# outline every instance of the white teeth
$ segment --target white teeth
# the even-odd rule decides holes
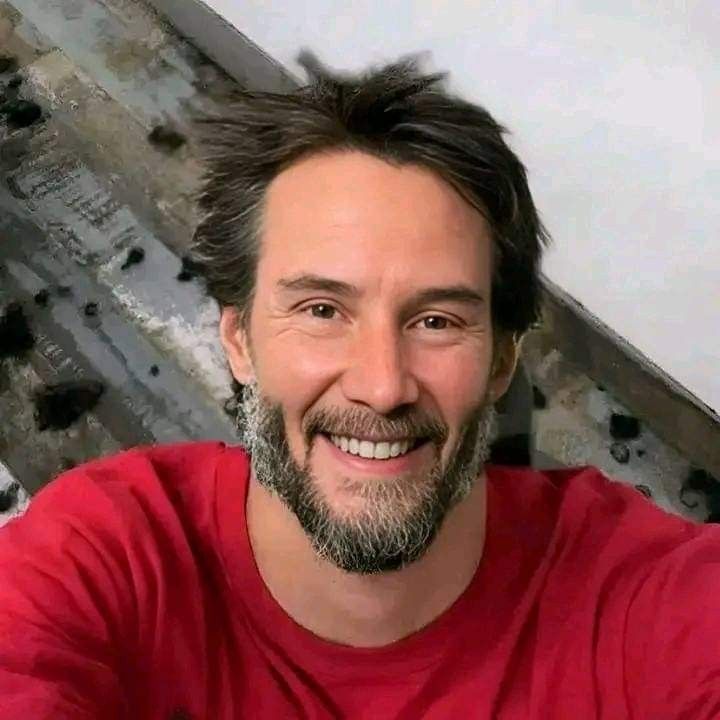
[[[399,456],[407,453],[412,444],[409,440],[390,442],[384,441],[376,443],[365,440],[359,440],[355,438],[350,438],[342,436],[332,435],[331,439],[334,444],[345,452],[368,459],[386,459]]]

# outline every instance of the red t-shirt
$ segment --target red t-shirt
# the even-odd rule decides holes
[[[84,464],[64,473],[36,496],[27,514],[0,530],[0,719],[7,720],[153,719],[202,720],[313,718],[437,720],[559,718],[573,720],[643,718],[650,720],[706,720],[720,718],[720,527],[694,525],[660,510],[635,490],[609,480],[592,468],[542,472],[497,466],[488,466],[488,526],[485,553],[471,585],[449,610],[417,634],[380,649],[359,649],[323,641],[295,623],[273,600],[254,565],[244,515],[249,463],[242,449],[211,441],[139,447]]]

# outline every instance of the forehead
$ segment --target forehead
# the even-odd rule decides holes
[[[260,258],[258,269],[258,285],[299,273],[311,273],[351,282],[361,287],[377,285],[409,286],[416,290],[417,286],[464,282],[480,289],[489,288],[491,278],[491,236],[486,220],[451,185],[429,169],[415,165],[395,166],[381,159],[359,152],[338,152],[305,158],[279,174],[270,185],[265,201]]]

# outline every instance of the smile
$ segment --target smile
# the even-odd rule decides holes
[[[335,435],[330,435],[329,438],[336,447],[348,454],[368,459],[384,460],[405,455],[420,444],[422,440],[409,439],[377,442],[350,437]]]

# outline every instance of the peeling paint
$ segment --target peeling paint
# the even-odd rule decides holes
[[[22,515],[26,510],[29,504],[29,496],[22,486],[13,476],[8,468],[0,460],[0,498],[2,498],[0,505],[0,527],[3,527],[15,517]]]
[[[162,36],[151,33],[149,39],[143,28],[134,27],[103,4],[96,2],[82,2],[82,12],[66,14],[67,0],[37,0],[23,4],[23,15],[81,68],[93,77],[97,83],[118,102],[129,109],[148,128],[155,120],[166,117],[181,122],[185,105],[196,95],[196,90],[177,66],[184,64],[173,47],[166,47]]]
[[[41,107],[36,103],[32,101],[19,99],[4,102],[0,106],[0,117],[4,117],[8,125],[12,129],[16,129],[29,127],[42,119],[43,115]]]
[[[156,125],[148,135],[150,143],[168,152],[172,152],[176,151],[187,143],[187,139],[183,134],[172,128],[166,125]]]
[[[102,293],[79,268],[73,268],[69,259],[63,260],[57,247],[52,257],[45,253],[34,252],[30,245],[15,250],[27,254],[24,260],[8,258],[5,262],[9,279],[30,297],[49,285],[46,279],[63,268],[65,276],[72,279],[73,293],[63,298],[59,297],[37,319],[37,323],[45,323],[52,332],[64,336],[63,344],[53,344],[45,332],[38,332],[36,339],[38,344],[37,351],[51,363],[59,373],[69,373],[71,378],[84,377],[85,371],[67,350],[72,347],[77,357],[83,356],[89,367],[98,368],[113,388],[114,395],[153,437],[168,441],[207,436],[231,439],[235,431],[225,417],[219,404],[213,407],[211,398],[202,399],[190,386],[178,367],[171,369],[176,361],[171,350],[163,352],[155,347],[110,306],[103,312],[101,328],[88,327],[85,322],[83,298],[97,297]],[[146,369],[154,364],[161,365],[165,366],[162,376],[150,379]],[[223,395],[229,394],[229,383]],[[26,263],[33,262],[32,270]]]
[[[641,437],[617,443],[610,433],[610,419],[612,415],[630,416],[625,407],[604,389],[600,390],[592,379],[582,374],[565,360],[559,350],[546,349],[551,340],[541,328],[532,332],[524,339],[523,348],[525,365],[533,381],[543,388],[548,400],[548,409],[534,413],[533,422],[535,451],[545,457],[553,458],[562,466],[591,465],[599,468],[614,480],[634,485],[644,485],[651,489],[654,502],[667,511],[682,515],[694,521],[704,521],[708,514],[704,499],[699,497],[697,506],[690,508],[681,503],[681,488],[690,464],[676,451],[645,427]],[[641,441],[642,447],[636,445]]]
[[[63,430],[68,428],[87,412],[94,408],[105,391],[105,385],[99,380],[71,380],[44,386],[38,389],[34,394],[35,418],[39,431],[52,430]]]
[[[29,322],[21,304],[17,302],[12,302],[5,309],[0,317],[0,359],[7,357],[25,358],[35,344],[35,338],[31,330]]]
[[[211,108],[217,89],[231,84],[226,75],[159,22],[153,12],[135,0],[30,0],[16,3],[23,13],[0,0],[0,48],[18,58],[23,80],[19,95],[43,108],[47,121],[7,134],[0,129],[0,232],[12,242],[0,245],[0,264],[7,267],[0,288],[0,304],[20,298],[30,314],[36,340],[28,365],[11,360],[0,364],[0,414],[13,418],[12,427],[0,429],[0,459],[33,491],[66,466],[122,448],[142,437],[159,442],[204,437],[234,440],[233,417],[237,392],[218,338],[218,309],[192,281],[195,272],[183,259],[196,217],[192,197],[200,172],[191,141],[174,152],[160,152],[147,141],[154,127],[171,128],[185,137],[191,111]],[[625,464],[612,457],[611,413],[630,414],[617,400],[567,364],[547,333],[536,354],[528,341],[528,370],[535,385],[534,452],[551,464],[595,464],[616,480],[648,489],[660,507],[702,521],[708,512],[704,494],[687,491],[693,508],[680,503],[680,488],[690,464],[644,426],[642,437],[623,440],[628,452]],[[65,430],[36,433],[30,399],[36,390],[57,380],[91,378],[100,373],[109,390],[101,403]],[[528,445],[524,430],[512,431]]]
[[[190,284],[180,284],[170,294],[160,279],[174,277],[173,270],[178,258],[157,244],[151,252],[147,252],[143,263],[129,272],[123,272],[121,262],[124,256],[116,256],[99,269],[98,279],[111,290],[116,301],[131,321],[135,324],[164,351],[175,354],[182,369],[201,383],[212,397],[221,402],[229,395],[231,377],[219,338],[219,311],[215,303],[204,295],[200,287]]]

